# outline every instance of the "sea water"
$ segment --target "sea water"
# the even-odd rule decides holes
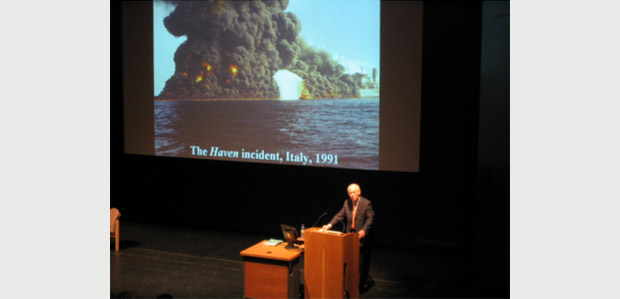
[[[263,162],[301,165],[303,163],[291,160],[287,161],[287,153],[291,156],[301,153],[313,162],[305,165],[316,166],[378,170],[379,152],[379,98],[365,99],[307,100],[281,101],[274,100],[194,101],[181,101],[169,100],[155,101],[155,154],[161,156],[170,156],[217,159],[242,161],[237,158],[210,156],[216,146],[218,150],[259,153],[280,153],[281,161],[244,160],[247,162]],[[205,150],[206,155],[196,155],[196,148]]]

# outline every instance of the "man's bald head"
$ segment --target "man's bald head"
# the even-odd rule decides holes
[[[361,194],[361,190],[359,185],[355,183],[351,183],[347,188],[347,190],[349,197],[352,199],[350,200],[356,201],[359,197]]]

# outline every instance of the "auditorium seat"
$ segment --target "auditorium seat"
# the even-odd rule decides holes
[[[119,251],[120,247],[120,238],[119,240],[120,232],[120,221],[119,219],[121,215],[120,211],[116,208],[111,208],[110,211],[110,236],[115,239],[115,251]]]

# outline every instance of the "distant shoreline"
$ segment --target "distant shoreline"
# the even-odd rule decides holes
[[[200,102],[219,101],[297,101],[295,100],[282,100],[275,98],[208,98],[186,99],[173,99],[159,98],[155,97],[154,100],[159,102],[174,101]],[[348,98],[335,98],[313,99],[296,99],[299,100],[305,101],[326,100],[341,100],[352,99],[365,100],[369,99],[378,98],[378,97],[370,97]]]

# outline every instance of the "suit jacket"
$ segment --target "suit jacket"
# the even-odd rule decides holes
[[[355,222],[356,231],[363,230],[369,235],[372,224],[374,220],[374,212],[371,201],[364,197],[360,196],[358,200],[359,201],[358,206]],[[342,208],[332,219],[329,223],[333,226],[340,221],[344,221],[345,225],[345,232],[347,233],[351,232],[353,205],[352,199],[346,199]]]

